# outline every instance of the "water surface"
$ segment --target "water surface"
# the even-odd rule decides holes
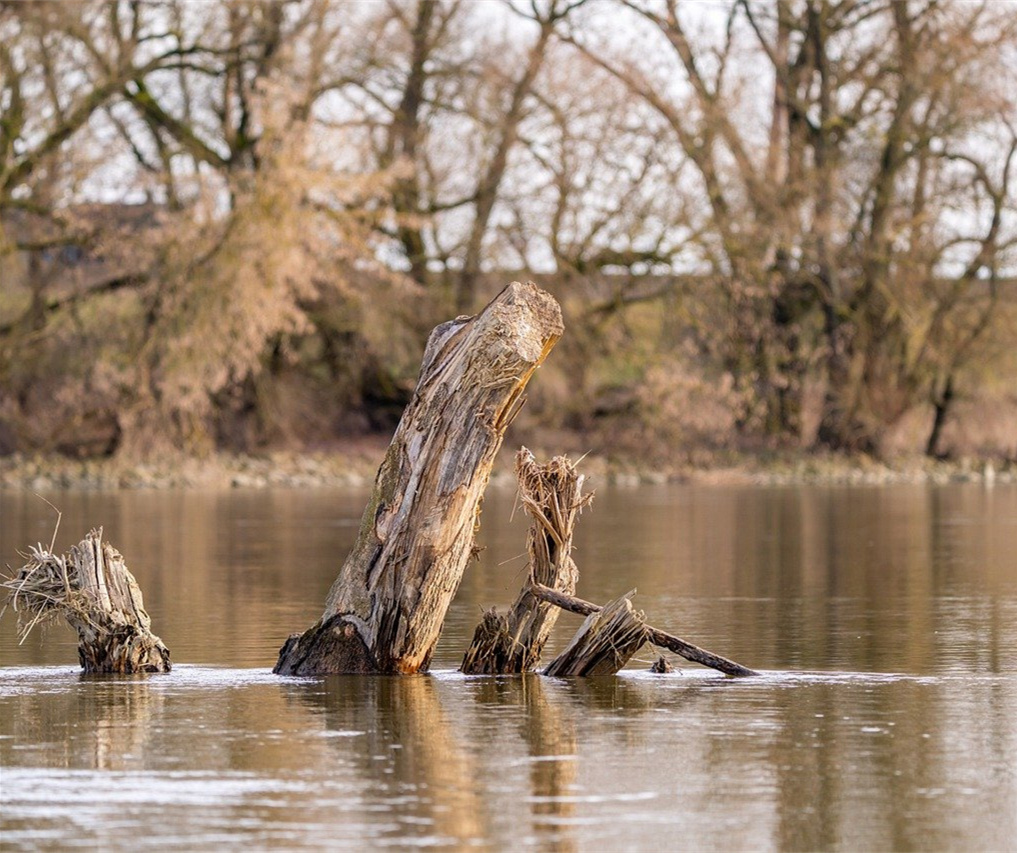
[[[4,848],[227,848],[635,850],[1009,850],[1017,830],[1017,487],[943,486],[742,488],[669,486],[601,490],[576,535],[581,596],[601,602],[634,588],[650,622],[765,672],[759,679],[731,680],[673,658],[681,673],[658,677],[645,671],[655,655],[649,647],[618,677],[578,680],[464,677],[454,671],[482,608],[510,601],[524,575],[525,525],[509,491],[488,493],[480,563],[470,567],[448,618],[430,677],[283,679],[269,673],[283,637],[312,623],[355,532],[366,493],[318,491],[50,493],[63,514],[57,545],[64,548],[99,523],[140,581],[156,629],[177,663],[167,676],[99,679],[78,674],[73,634],[58,624],[18,645],[10,613],[0,623],[0,826]],[[53,512],[27,492],[0,492],[0,561],[17,565],[17,548],[52,537]],[[552,645],[560,649],[580,620],[564,615]]]

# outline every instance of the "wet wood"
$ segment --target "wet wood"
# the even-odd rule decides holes
[[[563,333],[560,308],[553,298],[533,284],[512,283],[475,317],[461,317],[437,327],[430,336],[414,396],[405,410],[382,465],[355,544],[330,591],[321,619],[305,633],[291,636],[282,647],[275,671],[282,674],[305,675],[351,672],[410,673],[426,670],[439,636],[444,616],[472,553],[483,493],[505,430],[519,411],[527,382]]]
[[[562,653],[549,663],[542,673],[547,676],[588,676],[611,675],[617,673],[647,641],[647,631],[643,614],[634,609],[629,598],[630,593],[590,613],[579,630]]]
[[[112,673],[165,672],[171,669],[170,653],[159,637],[151,632],[151,620],[144,606],[141,590],[120,553],[103,539],[100,529],[93,531],[67,554],[60,557],[40,545],[29,550],[28,561],[16,575],[2,585],[9,590],[8,604],[19,613],[22,638],[37,624],[57,615],[63,615],[78,635],[80,663],[86,673]]]
[[[757,675],[756,671],[686,641],[678,637],[651,626],[647,626],[647,640],[653,645],[667,649],[690,661],[718,670],[728,675],[739,677]],[[537,584],[531,587],[532,594],[539,598],[565,610],[582,615],[589,615],[601,611],[600,606],[584,600],[541,585]]]
[[[509,674],[526,672],[536,666],[559,613],[558,608],[533,596],[528,588],[534,583],[569,594],[575,591],[578,571],[571,556],[573,533],[578,515],[593,497],[582,493],[584,478],[569,459],[560,455],[544,465],[539,465],[530,451],[523,447],[517,454],[516,465],[520,502],[532,519],[527,538],[528,567],[526,584],[506,614],[499,614],[494,608],[486,612],[475,631],[472,642],[464,658],[460,671],[470,674]]]
[[[649,671],[656,674],[668,674],[674,672],[674,668],[666,658],[661,654],[654,663],[650,666]]]

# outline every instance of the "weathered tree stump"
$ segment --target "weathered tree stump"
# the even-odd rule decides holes
[[[482,496],[505,430],[519,410],[527,382],[563,332],[560,309],[553,297],[531,284],[512,283],[475,317],[461,317],[438,326],[429,337],[415,394],[405,410],[377,476],[374,491],[362,520],[359,535],[328,596],[322,618],[305,633],[292,635],[282,647],[274,672],[290,675],[341,673],[410,673],[426,670],[439,636],[443,620],[473,549]]]
[[[41,545],[30,548],[26,563],[15,576],[2,584],[9,592],[8,603],[19,615],[22,640],[39,623],[62,614],[78,634],[80,663],[86,673],[116,673],[167,672],[171,667],[169,652],[159,637],[151,633],[151,620],[144,607],[142,593],[120,553],[107,542],[103,542],[100,528],[93,531],[66,555],[59,557]]]
[[[584,478],[567,457],[557,456],[545,465],[538,465],[529,450],[523,448],[517,453],[516,464],[520,500],[532,519],[527,538],[527,549],[529,556],[528,583],[521,591],[507,614],[501,616],[494,608],[486,612],[477,628],[460,670],[468,674],[508,674],[525,672],[536,666],[557,618],[558,609],[532,595],[528,586],[538,584],[570,594],[575,591],[578,571],[571,557],[573,532],[577,517],[593,496],[581,494]]]
[[[629,600],[630,593],[590,614],[566,648],[544,668],[543,674],[547,676],[588,676],[609,675],[617,673],[646,642],[647,630],[642,612],[636,611]]]

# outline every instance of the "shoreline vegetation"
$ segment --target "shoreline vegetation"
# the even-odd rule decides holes
[[[339,482],[372,477],[376,460],[346,459],[346,443],[392,430],[408,404],[430,332],[478,311],[513,281],[533,281],[559,301],[565,331],[511,433],[553,453],[601,454],[607,479],[722,477],[838,480],[975,476],[990,458],[996,471],[1017,461],[1017,18],[1005,4],[728,0],[713,4],[562,0],[512,4],[413,0],[279,3],[97,2],[0,4],[0,454],[10,482],[184,483]],[[218,457],[216,453],[264,453],[330,451],[322,457]],[[114,459],[99,463],[37,462],[35,454]],[[981,464],[909,462],[916,455]]]
[[[260,454],[217,453],[201,457],[170,455],[155,461],[134,461],[116,457],[80,460],[52,454],[14,454],[0,458],[0,490],[52,491],[67,490],[162,489],[369,488],[388,447],[387,436],[371,435],[352,438],[323,451],[271,451]],[[708,485],[760,485],[843,484],[870,485],[968,482],[993,483],[1017,483],[1017,465],[1011,460],[993,460],[969,457],[941,461],[910,454],[883,461],[864,454],[775,451],[750,453],[730,451],[666,463],[626,454],[610,455],[587,453],[582,463],[595,488],[606,485],[622,487],[684,483]],[[496,460],[490,483],[495,488],[514,488],[512,443],[506,442]],[[562,450],[536,445],[536,458],[549,458]]]

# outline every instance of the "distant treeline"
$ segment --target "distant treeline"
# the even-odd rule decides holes
[[[591,448],[645,454],[796,447],[881,453],[1017,455],[1017,18],[1007,4],[824,0],[731,0],[711,5],[662,0],[507,0],[501,4],[430,0],[189,3],[182,0],[0,3],[0,453],[54,451],[80,456],[323,447],[345,434],[391,428],[410,392],[426,334],[435,323],[477,308],[511,278],[532,277],[557,295],[566,310],[566,336],[532,388],[523,428],[580,432]]]

